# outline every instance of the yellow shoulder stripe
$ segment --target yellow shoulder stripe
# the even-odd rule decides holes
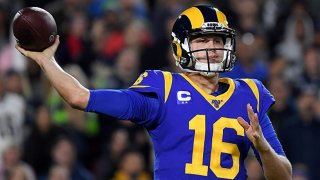
[[[257,100],[257,110],[259,113],[259,103],[260,105],[259,100],[259,91],[257,86],[255,82],[251,79],[243,79],[245,83],[246,82],[254,94]]]
[[[164,88],[165,92],[165,97],[164,102],[165,104],[167,100],[170,93],[170,92],[172,85],[172,74],[169,72],[162,72],[164,76],[164,80],[165,90]]]

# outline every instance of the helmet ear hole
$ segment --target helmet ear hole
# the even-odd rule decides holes
[[[172,49],[174,53],[174,55],[177,61],[178,60],[179,61],[182,55],[182,49],[180,45],[177,41],[172,41],[172,46],[171,44],[172,48]]]
[[[191,66],[190,61],[191,63],[190,59],[185,58],[181,58],[180,62],[179,60],[180,65],[184,67],[188,67]]]

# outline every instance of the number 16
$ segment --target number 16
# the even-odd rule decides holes
[[[240,152],[238,146],[235,144],[222,141],[223,135],[223,130],[226,128],[231,128],[235,130],[238,136],[244,136],[244,131],[240,124],[234,119],[222,117],[213,124],[213,133],[211,151],[210,164],[210,168],[215,175],[220,178],[233,179],[236,177],[239,171],[239,162]],[[189,121],[189,129],[195,131],[192,158],[192,163],[186,163],[185,170],[185,174],[192,174],[206,176],[208,175],[208,166],[203,165],[204,141],[205,141],[206,119],[205,115],[196,115],[193,119]],[[221,153],[226,153],[231,155],[233,164],[231,168],[225,168],[221,167],[220,163],[221,159]]]

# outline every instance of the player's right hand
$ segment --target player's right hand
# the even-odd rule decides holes
[[[24,49],[17,44],[15,46],[16,48],[20,53],[28,58],[29,58],[36,61],[39,65],[42,61],[49,60],[50,60],[54,58],[54,55],[60,42],[59,37],[59,35],[57,35],[55,40],[54,44],[49,47],[41,52],[29,51]]]

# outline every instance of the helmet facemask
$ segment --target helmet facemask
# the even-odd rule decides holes
[[[203,23],[202,27],[191,31],[186,33],[187,35],[184,43],[181,43],[181,47],[185,50],[186,54],[180,58],[177,62],[179,67],[186,71],[193,72],[199,72],[203,75],[210,76],[210,75],[222,72],[231,71],[233,67],[235,60],[235,37],[234,30],[227,28],[220,24],[216,22],[206,22],[208,23]],[[223,47],[215,48],[207,48],[205,47],[201,49],[192,49],[190,45],[191,40],[203,36],[215,38],[213,37],[221,37],[223,41]],[[210,58],[209,53],[211,51],[215,51],[216,53],[221,55],[219,62],[210,62]],[[197,59],[195,54],[205,52],[205,60],[203,60],[203,56],[201,61]],[[223,53],[219,52],[217,51],[223,51]]]

